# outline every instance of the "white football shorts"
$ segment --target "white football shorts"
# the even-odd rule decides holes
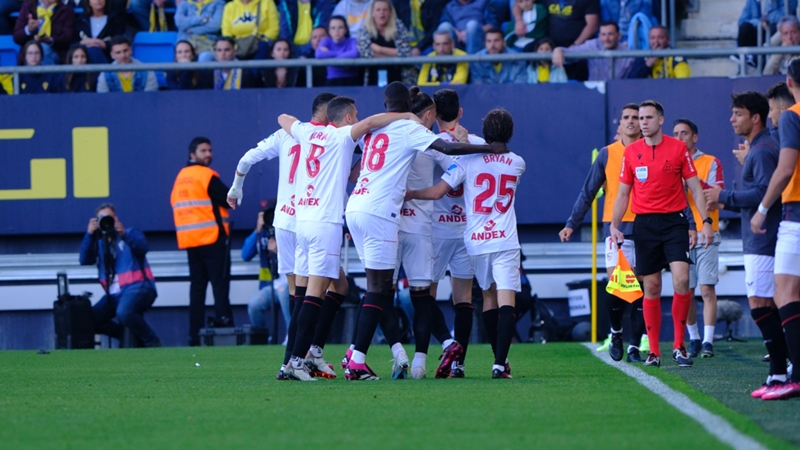
[[[315,276],[338,279],[341,264],[342,232],[342,225],[324,222],[297,221],[296,236],[297,243],[295,255],[295,274],[301,276]]]
[[[618,262],[618,251],[616,244],[611,242],[611,237],[605,237],[605,248],[606,268],[611,269],[615,268]],[[633,240],[627,238],[623,241],[622,250],[632,269],[635,269],[636,265],[635,250],[635,244]]]
[[[492,253],[470,256],[477,280],[482,290],[488,290],[494,282],[497,289],[512,290],[517,292],[521,291],[520,262],[520,249],[515,249]]]
[[[282,275],[289,275],[294,273],[295,261],[296,237],[295,232],[279,228],[275,228],[275,236],[277,248],[278,266],[278,273]]]
[[[439,281],[444,279],[448,268],[452,277],[461,279],[472,280],[474,273],[471,262],[463,238],[461,237],[455,239],[433,239],[434,262],[433,271],[433,281]]]
[[[775,256],[774,272],[777,276],[779,274],[790,275],[800,277],[800,222],[785,221],[781,221],[778,232]]]
[[[767,255],[752,255],[744,254],[744,260],[746,291],[748,297],[754,297],[773,298],[775,285],[774,282],[774,276],[775,258]]]
[[[399,246],[394,275],[394,282],[396,285],[400,266],[403,266],[410,287],[427,287],[431,285],[434,260],[433,257],[433,246],[432,237],[424,235],[407,233],[400,230],[399,239]]]
[[[367,269],[376,270],[394,270],[397,262],[399,231],[399,224],[393,221],[359,211],[346,212],[347,224],[360,259]]]

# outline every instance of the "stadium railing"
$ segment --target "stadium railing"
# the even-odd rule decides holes
[[[151,71],[206,70],[244,68],[253,69],[276,68],[305,68],[306,72],[307,87],[312,87],[312,71],[313,67],[344,66],[363,67],[376,66],[471,63],[480,62],[532,61],[551,60],[552,54],[547,53],[508,53],[504,54],[480,54],[457,56],[428,56],[408,57],[337,59],[302,59],[216,62],[172,63],[145,63],[126,65],[125,71]],[[622,50],[591,52],[576,52],[565,54],[566,60],[608,59],[612,61],[622,58],[679,57],[699,59],[740,56],[740,73],[746,73],[745,55],[800,54],[800,46],[780,47],[745,47],[713,49]],[[121,66],[113,64],[93,64],[88,65],[8,66],[0,66],[0,74],[14,74],[14,92],[19,93],[19,74],[38,73],[95,73],[107,71],[119,71]]]

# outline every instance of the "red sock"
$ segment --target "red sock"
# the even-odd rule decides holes
[[[644,298],[643,303],[643,314],[650,346],[650,352],[660,357],[659,339],[662,316],[659,298],[652,299],[648,298]]]
[[[686,325],[691,298],[691,294],[687,292],[684,294],[680,294],[674,293],[673,300],[672,309],[674,332],[674,343],[673,348],[676,349],[684,346],[684,341]]]

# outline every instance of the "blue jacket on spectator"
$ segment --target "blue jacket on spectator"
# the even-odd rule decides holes
[[[270,253],[268,250],[268,235],[265,226],[260,233],[255,231],[248,236],[245,241],[241,250],[241,256],[244,261],[249,261],[257,255],[259,255],[260,261],[259,284],[259,289],[262,289],[272,283],[273,277],[270,268]]]
[[[294,46],[294,39],[298,21],[298,4],[297,0],[283,0],[275,2],[279,15],[279,37],[288,40]],[[327,28],[328,23],[332,14],[333,6],[330,0],[311,0],[311,7],[312,29],[318,27],[323,27]]]
[[[499,71],[495,69],[495,64],[490,62],[474,63],[470,63],[470,71],[472,83],[479,84],[508,84],[517,83],[522,84],[527,83],[527,67],[524,61],[507,61],[502,63]],[[507,47],[504,53],[519,53],[516,49]],[[488,54],[487,49],[483,49],[476,54],[483,55]]]
[[[143,233],[133,228],[126,228],[124,236],[115,235],[114,244],[116,256],[115,271],[121,292],[132,286],[136,287],[145,282],[150,284],[155,291],[155,282],[152,272],[145,256],[149,249],[148,244]],[[79,259],[80,265],[88,265],[97,264],[100,282],[104,288],[108,288],[106,277],[104,257],[106,244],[104,238],[94,238],[92,234],[86,233],[81,245]]]
[[[474,20],[484,24],[491,24],[497,26],[495,18],[493,18],[492,8],[489,8],[490,0],[468,0],[468,3],[463,4],[458,0],[452,0],[445,6],[442,17],[441,22],[447,22],[451,24],[457,29],[462,31],[466,30],[466,26],[469,21]]]
[[[60,92],[59,85],[59,74],[51,73],[31,73],[27,74],[20,74],[19,79],[19,94],[25,94],[52,93]]]
[[[213,0],[208,3],[199,3],[189,0],[185,0],[178,4],[174,17],[176,27],[178,30],[178,36],[177,40],[188,40],[190,35],[204,35],[213,41],[217,40],[221,35],[221,24],[225,3],[221,0]],[[192,33],[187,33],[188,29]],[[204,22],[207,18],[208,22]]]
[[[761,2],[757,0],[747,0],[738,21],[738,26],[740,26],[747,21],[757,28],[762,15],[761,12]],[[764,0],[768,2],[766,7],[767,19],[771,25],[777,25],[778,22],[785,14],[784,0]],[[790,15],[794,15],[797,9],[797,0],[789,0],[789,9]]]

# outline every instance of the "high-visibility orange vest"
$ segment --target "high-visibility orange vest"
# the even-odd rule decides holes
[[[782,193],[782,203],[800,202],[800,161],[799,159],[794,169],[794,172],[788,184]],[[800,103],[798,103],[789,108],[784,114],[795,114],[800,115]]]
[[[190,165],[181,170],[175,181],[171,196],[171,202],[179,249],[191,248],[214,244],[219,239],[219,227],[214,214],[214,207],[207,190],[212,177],[219,176],[217,172],[205,166],[199,165]],[[218,207],[226,235],[229,235],[228,212],[226,208]]]
[[[617,141],[607,146],[608,156],[605,168],[606,181],[605,192],[604,206],[602,222],[611,222],[613,214],[614,204],[619,190],[620,178],[623,156],[625,148],[621,141]],[[632,195],[629,199],[628,207],[623,217],[622,222],[632,222],[635,218],[635,214],[631,212],[631,207]]]
[[[712,163],[718,159],[708,154],[703,154],[693,160],[697,175],[700,179],[707,183]],[[693,195],[690,190],[687,190],[687,199],[692,211],[695,223],[698,231],[701,231],[703,227],[702,217],[700,215],[694,200]],[[719,231],[719,210],[715,210],[708,213],[709,217],[713,219],[712,228],[715,231]],[[718,171],[719,171],[717,175],[718,179],[722,175],[721,170],[722,169],[721,164],[717,163]]]

